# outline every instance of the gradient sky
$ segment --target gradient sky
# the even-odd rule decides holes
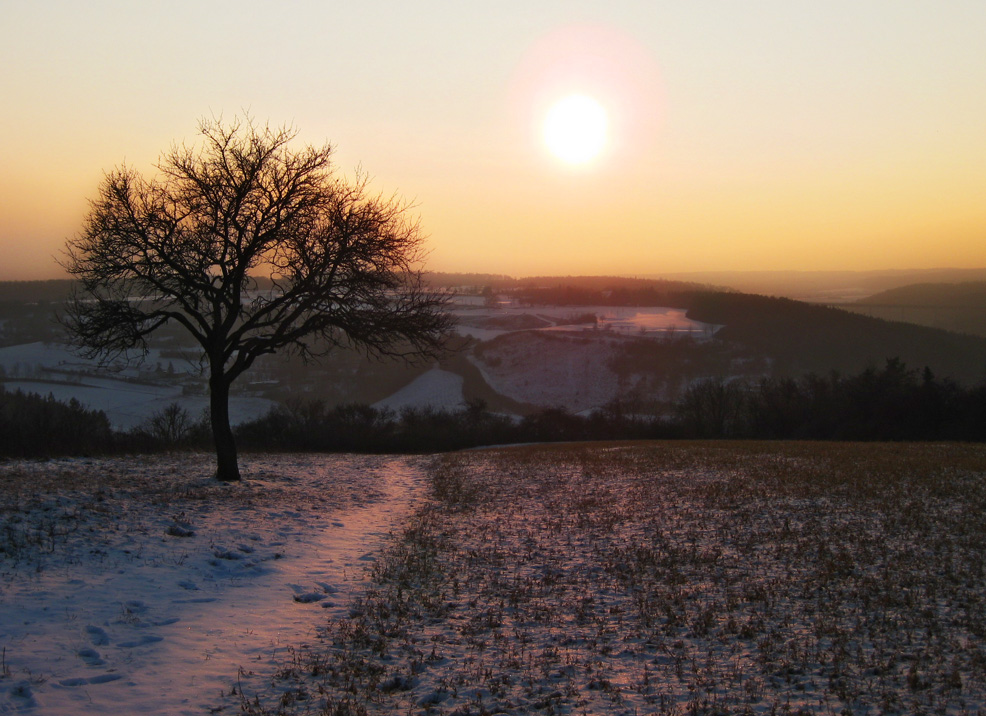
[[[0,280],[60,277],[54,258],[77,231],[104,172],[124,162],[146,171],[173,142],[194,141],[199,118],[248,112],[261,121],[293,124],[306,144],[332,143],[339,172],[350,175],[360,164],[382,192],[397,192],[415,202],[428,238],[428,269],[511,274],[642,274],[727,269],[863,269],[986,267],[986,6],[984,0],[753,0],[543,1],[291,2],[63,2],[0,0]],[[538,126],[551,101],[573,90],[595,97],[610,112],[611,138],[602,156],[585,166],[569,167],[544,149]]]

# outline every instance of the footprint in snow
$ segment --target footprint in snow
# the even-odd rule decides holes
[[[166,534],[172,536],[186,538],[195,536],[195,531],[185,526],[177,524],[171,524],[166,530]]]
[[[180,617],[167,617],[169,618],[155,619],[150,620],[149,624],[156,627],[165,626],[171,625],[180,621]]]
[[[113,673],[108,673],[90,677],[74,677],[65,679],[58,681],[59,685],[66,687],[74,687],[86,685],[99,684],[115,681],[123,677],[121,674]]]
[[[140,638],[123,642],[120,642],[116,645],[121,648],[134,648],[151,644],[163,641],[163,637],[149,635],[145,635]]]
[[[77,654],[88,666],[97,666],[105,664],[105,662],[101,657],[99,652],[92,648],[83,648],[78,651]]]
[[[242,559],[243,555],[231,550],[220,547],[216,547],[213,551],[214,556],[219,559],[234,561]]]
[[[323,600],[327,595],[323,593],[313,592],[307,592],[309,593],[295,594],[293,598],[295,602],[306,604],[317,602]]]
[[[97,626],[90,625],[86,626],[85,630],[89,637],[90,642],[95,646],[101,646],[109,643],[109,638],[105,630]]]
[[[30,681],[22,680],[12,685],[8,692],[10,696],[20,700],[16,710],[26,711],[35,708],[37,704],[32,691]]]

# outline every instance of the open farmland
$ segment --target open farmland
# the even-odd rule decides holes
[[[244,456],[244,483],[224,486],[210,479],[211,459],[199,455],[0,462],[0,712],[132,714],[554,714],[982,714],[986,708],[986,451],[983,445],[681,442],[524,446],[423,457],[282,454]]]
[[[863,714],[982,714],[986,699],[986,447],[932,444],[707,443],[538,446],[459,453],[437,458],[432,469],[434,495],[375,568],[373,583],[343,620],[329,624],[322,640],[285,662],[265,688],[243,692],[241,706],[252,713]]]

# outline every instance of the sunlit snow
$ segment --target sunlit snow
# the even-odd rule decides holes
[[[0,465],[0,513],[5,514],[0,570],[0,638],[7,678],[0,678],[0,712],[123,714],[204,714],[227,696],[242,672],[267,672],[334,618],[343,617],[353,591],[359,588],[387,535],[418,500],[423,483],[413,459],[394,457],[310,456],[246,457],[241,463],[247,482],[224,486],[211,479],[213,457],[194,456],[8,463]]]

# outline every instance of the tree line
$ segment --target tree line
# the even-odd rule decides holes
[[[910,369],[897,358],[888,360],[882,368],[872,366],[855,375],[843,376],[835,372],[825,375],[810,373],[798,378],[766,378],[750,383],[720,379],[707,380],[692,385],[677,403],[674,420],[681,435],[700,438],[735,438],[882,441],[927,440],[986,441],[986,383],[968,389],[949,379],[939,380],[928,367],[921,371]]]
[[[89,409],[74,399],[67,402],[58,401],[51,395],[44,397],[34,393],[25,393],[19,390],[8,393],[0,383],[0,457],[41,457],[59,455],[85,455],[112,452],[117,448],[117,439],[104,412]]]
[[[235,428],[237,441],[248,451],[277,451],[427,453],[490,445],[538,442],[637,439],[715,438],[874,441],[933,440],[986,441],[986,384],[971,388],[936,378],[929,369],[913,370],[895,358],[880,367],[871,367],[851,376],[808,374],[800,378],[764,378],[757,381],[717,378],[699,381],[690,386],[668,415],[658,417],[634,413],[633,404],[617,400],[585,416],[557,408],[548,408],[518,419],[489,411],[483,401],[471,401],[464,410],[407,409],[397,412],[361,404],[331,406],[322,400],[292,401]],[[0,385],[0,456],[11,457],[137,453],[179,449],[212,449],[208,415],[195,420],[175,403],[130,431],[113,431],[104,412],[87,409],[75,400],[66,403],[38,395],[5,391]]]

